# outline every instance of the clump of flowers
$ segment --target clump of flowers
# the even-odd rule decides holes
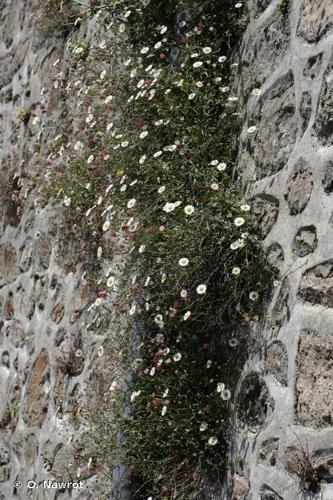
[[[132,324],[141,325],[140,363],[135,363],[133,384],[127,398],[130,409],[127,416],[119,411],[119,426],[124,438],[121,460],[129,464],[135,499],[151,494],[156,498],[164,498],[181,485],[183,498],[202,484],[202,478],[209,477],[217,480],[227,467],[231,403],[246,339],[239,332],[247,332],[258,312],[269,274],[260,247],[256,222],[247,203],[232,179],[239,127],[238,101],[232,90],[232,70],[230,49],[239,31],[239,8],[228,0],[210,2],[204,5],[197,1],[163,2],[122,0],[103,10],[103,22],[113,34],[93,47],[85,48],[85,59],[77,55],[78,43],[72,47],[73,75],[65,88],[68,96],[77,100],[78,118],[75,133],[78,142],[64,144],[50,157],[62,166],[58,175],[52,172],[49,193],[60,198],[70,223],[88,230],[95,261],[122,249],[128,256],[116,278],[110,273],[106,276],[103,291],[91,307],[113,307]],[[115,412],[113,400],[103,408],[97,429],[102,436]],[[255,126],[247,132],[254,134]]]

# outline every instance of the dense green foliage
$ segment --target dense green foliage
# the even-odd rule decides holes
[[[142,344],[133,354],[131,389],[113,399],[91,417],[101,462],[111,464],[118,460],[129,465],[134,498],[189,498],[193,491],[200,498],[204,478],[219,482],[227,468],[228,447],[235,386],[251,325],[260,308],[270,274],[261,250],[256,221],[233,178],[235,167],[239,126],[238,101],[231,88],[236,66],[231,61],[240,32],[240,12],[243,7],[227,0],[162,2],[126,0],[93,6],[105,15],[104,22],[112,33],[110,39],[91,48],[85,41],[72,48],[72,81],[78,80],[83,96],[76,118],[76,144],[68,144],[68,159],[52,172],[48,196],[63,196],[68,229],[84,233],[94,252],[93,259],[119,251],[122,245],[128,255],[125,264],[107,276],[94,307],[113,307],[117,314],[128,316],[128,324],[140,327]],[[67,86],[67,99],[76,94],[78,90],[74,84]],[[61,138],[63,145],[68,139],[64,131]],[[120,430],[124,439],[118,440]]]

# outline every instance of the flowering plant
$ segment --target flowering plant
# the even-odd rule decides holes
[[[115,454],[130,466],[132,485],[136,499],[149,494],[161,499],[176,492],[183,498],[200,491],[207,476],[219,481],[226,469],[233,396],[249,327],[260,310],[260,300],[270,275],[261,249],[257,223],[233,176],[236,160],[239,119],[238,99],[232,86],[235,64],[231,62],[232,48],[240,31],[238,13],[242,6],[229,1],[131,1],[115,1],[98,13],[105,28],[105,38],[90,46],[78,42],[72,46],[72,76],[66,87],[66,98],[77,99],[80,104],[74,125],[77,143],[66,143],[67,158],[64,163],[64,145],[60,156],[52,155],[61,168],[52,172],[48,195],[61,197],[69,227],[80,227],[87,237],[96,261],[122,250],[127,256],[117,270],[110,269],[93,307],[114,307],[117,314],[127,316],[128,326],[140,325],[142,343],[131,363],[134,376],[130,391],[122,395],[116,406],[114,398],[98,411],[94,432],[98,432],[102,461]],[[121,429],[124,438],[120,444],[110,438],[110,414],[117,425],[112,431],[114,438]],[[128,404],[131,410],[124,417],[123,404]]]

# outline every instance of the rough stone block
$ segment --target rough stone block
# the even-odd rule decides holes
[[[284,385],[287,385],[288,377],[288,358],[287,351],[285,347],[282,342],[276,341],[267,347],[265,363],[267,372],[271,374],[275,377],[277,381]]]
[[[0,245],[0,288],[5,285],[15,280],[18,271],[17,266],[17,256],[15,248],[9,243],[5,243]]]
[[[298,422],[303,425],[314,428],[319,428],[333,425],[333,345],[331,341],[327,339],[323,339],[319,334],[309,331],[302,331],[299,341],[297,359],[297,377],[295,386],[296,408],[296,413]]]
[[[297,232],[293,242],[293,252],[300,257],[303,257],[311,253],[316,249],[318,242],[317,238],[317,234],[315,226],[311,225],[312,226],[305,226],[300,228]]]
[[[304,158],[300,158],[296,163],[290,176],[287,182],[288,189],[285,197],[288,203],[291,215],[298,215],[304,210],[308,203],[312,193],[313,185],[313,175],[308,163]]]
[[[317,43],[333,26],[333,5],[330,1],[324,0],[303,0],[301,7],[301,13],[299,23],[297,29],[297,35],[303,37],[308,43]]]

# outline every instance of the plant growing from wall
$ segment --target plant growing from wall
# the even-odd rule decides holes
[[[79,100],[73,128],[67,132],[76,136],[73,143],[59,135],[49,184],[46,189],[47,196],[62,200],[67,222],[67,231],[85,232],[93,240],[94,260],[122,251],[128,254],[117,270],[110,269],[99,288],[99,296],[93,306],[127,319],[129,339],[132,326],[140,325],[142,343],[132,359],[130,389],[112,387],[116,396],[90,416],[96,448],[94,453],[107,468],[120,462],[129,465],[134,498],[204,498],[205,479],[219,484],[226,472],[234,391],[249,330],[257,315],[271,275],[261,249],[257,223],[233,178],[236,160],[239,113],[236,96],[231,84],[234,64],[231,59],[239,32],[239,14],[243,4],[228,1],[142,1],[113,1],[99,12],[100,21],[113,36],[85,49],[85,56],[80,42],[72,47],[72,75],[66,86],[67,98]],[[253,125],[247,133],[256,133]]]

